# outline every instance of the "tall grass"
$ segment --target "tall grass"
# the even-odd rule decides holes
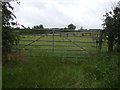
[[[47,87],[49,88],[66,87],[64,88],[70,87],[74,87],[73,84],[77,82],[81,79],[83,75],[82,74],[82,70],[81,72],[80,66],[76,66],[75,64],[62,62],[60,57],[56,57],[50,56],[52,57],[48,56],[50,57],[34,57],[29,60],[30,61],[22,62],[15,62],[11,63],[7,66],[3,67],[3,88],[14,88],[12,87],[19,88],[43,88]]]
[[[119,53],[104,53],[96,55],[96,59],[92,61],[93,60],[83,63],[86,65],[83,68],[85,78],[88,83],[87,87],[98,88],[118,88],[120,84],[119,78],[120,78],[119,66],[120,62],[120,58]]]
[[[51,56],[53,55],[46,56],[46,55],[39,57],[28,57],[27,60],[21,61],[15,61],[11,62],[7,65],[3,67],[3,88],[115,88],[119,87],[120,81],[118,80],[120,75],[118,65],[119,67],[119,60],[120,58],[119,53],[115,53],[107,54],[109,53],[104,53],[102,54],[97,54],[96,57],[89,59],[84,59],[86,60],[80,59],[68,59],[57,56]]]

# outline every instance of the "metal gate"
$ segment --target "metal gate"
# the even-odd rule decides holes
[[[17,31],[21,37],[19,45],[19,48],[24,49],[26,55],[33,56],[49,55],[53,54],[51,55],[61,56],[65,58],[89,58],[89,55],[94,54],[101,51],[102,41],[101,37],[102,37],[101,31],[99,30],[84,30],[80,31],[70,30],[49,30],[51,29],[36,30],[30,29],[32,30],[21,30]]]

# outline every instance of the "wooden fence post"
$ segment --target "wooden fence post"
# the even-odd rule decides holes
[[[99,41],[98,52],[101,52],[102,46],[102,31],[100,29],[99,37]]]
[[[54,56],[54,30],[52,30],[53,36],[53,46],[52,51]]]

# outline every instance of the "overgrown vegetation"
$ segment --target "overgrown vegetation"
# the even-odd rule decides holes
[[[92,60],[85,63],[84,71],[85,73],[85,77],[86,79],[89,83],[88,87],[97,88],[118,88],[120,83],[119,78],[120,78],[119,74],[120,76],[119,67],[120,62],[119,57],[120,59],[119,53],[110,53],[112,54],[105,53],[101,53],[103,54],[99,54],[95,57],[97,57],[95,61],[94,59],[92,62]]]
[[[107,12],[105,16],[104,14],[105,18],[103,26],[104,24],[104,32],[106,36],[108,36],[107,40],[108,38],[108,51],[111,52],[113,51],[113,48],[116,43],[119,50],[120,44],[120,1],[119,1],[117,6],[115,7],[114,7],[113,11]]]
[[[105,27],[105,35],[108,36],[108,45],[109,45],[108,49],[111,53],[104,52],[96,54],[95,55],[95,56],[92,55],[93,58],[83,59],[85,60],[78,58],[71,58],[73,59],[64,58],[59,55],[45,54],[41,51],[42,53],[37,55],[40,57],[30,57],[32,56],[26,57],[25,55],[31,54],[32,50],[29,50],[27,54],[20,47],[16,47],[20,49],[13,49],[13,46],[17,44],[19,39],[19,38],[11,27],[11,25],[16,25],[16,23],[12,22],[10,22],[10,20],[14,20],[15,16],[12,12],[13,8],[9,3],[5,2],[3,4],[2,2],[3,24],[2,26],[3,30],[2,44],[3,54],[3,63],[7,63],[3,68],[3,78],[2,82],[3,88],[119,88],[120,82],[119,77],[120,79],[120,74],[119,70],[120,64],[120,52],[120,46],[119,48],[120,42],[120,8],[118,7],[114,8],[113,12],[106,13],[106,17],[104,25]],[[39,38],[38,36],[30,37],[33,35],[27,35],[29,36],[22,34],[24,35],[21,35],[22,39],[26,40],[28,39],[35,40]],[[84,40],[94,41],[94,38],[73,38],[73,40],[86,41]],[[76,26],[72,24],[71,24],[67,27],[72,30],[76,28]],[[29,41],[23,42],[21,40],[20,44],[26,44],[26,46],[32,42],[28,40]],[[45,43],[43,42],[37,42],[33,44],[38,44],[40,43],[42,45],[46,44],[50,44],[50,42]],[[32,33],[29,29],[24,30],[25,33]],[[93,44],[82,44],[83,46],[87,45],[88,46],[95,45],[95,43]],[[114,48],[113,49],[114,41],[117,43],[116,47]],[[61,38],[56,37],[55,39],[57,40],[61,40]],[[36,48],[34,45],[34,49],[42,48],[46,47],[40,47]],[[66,45],[71,45],[71,43],[64,43]],[[68,32],[64,32],[64,34],[68,35],[69,33]],[[49,37],[48,37],[47,36],[47,40],[53,39]],[[43,28],[43,26],[40,26],[36,28]],[[89,47],[85,49],[87,49],[94,50]],[[81,36],[85,36],[84,32]],[[55,43],[53,44],[57,45],[60,43]],[[75,47],[71,49],[79,49]],[[85,54],[85,56],[89,56],[91,55]],[[58,47],[58,49],[61,48],[63,49],[63,47]],[[72,35],[77,35],[74,33],[72,33]],[[92,33],[88,35],[92,36]],[[35,52],[33,56],[37,54]],[[49,47],[48,47],[45,49],[49,49]],[[15,52],[11,54],[12,51]],[[63,42],[61,43],[63,46]],[[35,51],[39,51],[41,50],[37,50]],[[10,60],[10,62],[7,61]],[[106,45],[105,43],[104,46]]]
[[[18,25],[14,22],[11,21],[15,19],[13,18],[16,18],[12,11],[13,9],[13,8],[10,4],[9,2],[2,2],[2,60],[3,62],[2,63],[4,64],[8,62],[9,58],[8,57],[11,52],[13,46],[17,44],[19,40],[19,36],[17,35],[16,34],[12,28],[11,26],[16,25]]]
[[[8,64],[8,65],[3,67],[3,88],[118,88],[120,83],[119,79],[119,75],[120,73],[118,71],[119,67],[119,59],[120,57],[118,53],[114,53],[108,54],[109,53],[105,53],[103,54],[98,54],[94,60],[93,57],[90,61],[90,59],[86,60],[78,59],[67,59],[59,57],[52,56],[50,55],[48,56],[32,57],[27,58],[27,60],[19,61],[13,61]]]

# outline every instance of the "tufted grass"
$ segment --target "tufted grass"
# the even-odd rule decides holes
[[[57,56],[47,55],[42,56],[42,55],[39,57],[28,57],[27,60],[15,61],[15,60],[10,62],[5,66],[3,68],[3,80],[2,82],[3,88],[118,88],[120,83],[119,78],[119,60],[120,58],[119,53],[113,53],[109,54],[107,53],[103,53],[101,54],[97,54],[94,58],[88,59],[70,59]]]

